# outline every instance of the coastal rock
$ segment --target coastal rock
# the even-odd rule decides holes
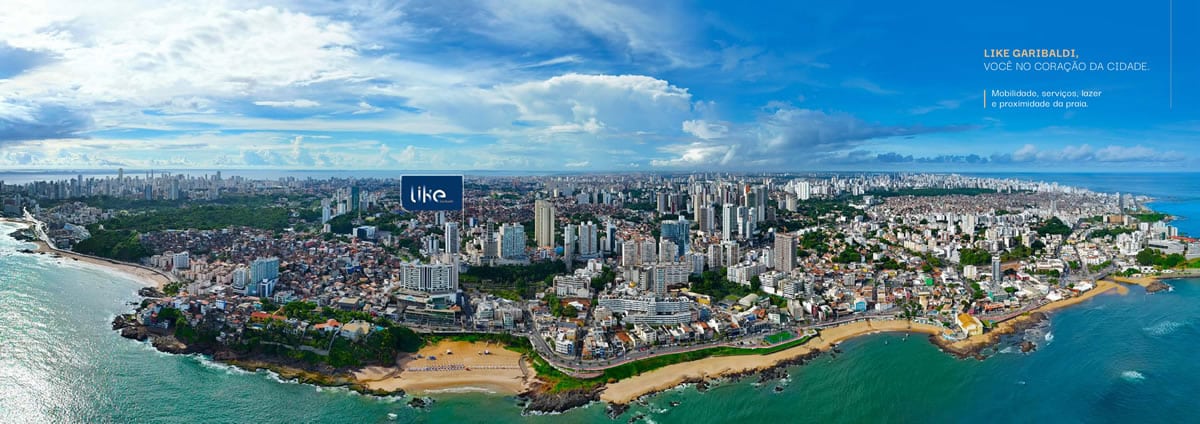
[[[415,409],[424,409],[430,406],[433,400],[417,397],[413,397],[407,404],[411,407]]]
[[[1170,290],[1170,286],[1160,281],[1155,280],[1145,286],[1146,293],[1153,293]]]
[[[174,354],[181,354],[190,353],[187,345],[179,341],[173,336],[162,336],[160,337],[155,337],[152,342],[152,346],[162,352]]]
[[[603,384],[593,389],[578,389],[555,393],[548,393],[543,390],[532,391],[522,395],[530,400],[525,410],[531,412],[552,413],[563,412],[578,407],[583,406],[591,402],[599,400],[599,394],[603,389]]]
[[[125,338],[130,339],[141,341],[145,341],[149,336],[145,329],[141,327],[128,327],[121,329],[120,335]]]
[[[773,389],[775,393],[779,393],[784,391],[784,388],[781,386],[777,386]]]
[[[710,387],[710,383],[706,380],[701,379],[701,380],[696,383],[696,389],[699,393],[703,393],[707,391]]]
[[[620,404],[614,403],[608,405],[606,409],[606,414],[611,419],[615,419],[625,413],[630,407],[626,404]]]
[[[1033,351],[1036,349],[1036,345],[1030,341],[1025,341],[1020,344],[1020,349],[1022,353],[1028,353]]]
[[[149,298],[162,298],[167,296],[155,287],[144,287],[138,290],[138,295],[142,297]]]

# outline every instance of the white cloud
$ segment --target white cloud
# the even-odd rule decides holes
[[[724,137],[728,132],[728,126],[721,124],[713,123],[703,120],[690,120],[682,122],[682,130],[687,133],[695,136],[701,139],[710,140]]]
[[[275,101],[255,101],[254,104],[260,106],[290,108],[308,108],[320,106],[320,103],[316,101],[305,99],[295,99],[297,100]]]
[[[540,81],[497,87],[497,93],[516,107],[519,119],[551,125],[573,124],[586,125],[590,122],[595,121],[607,128],[619,131],[654,130],[675,131],[675,124],[691,114],[691,96],[687,89],[677,87],[664,80],[638,75],[600,75],[567,74]]]
[[[582,168],[590,166],[590,161],[583,160],[585,161],[567,162],[564,165],[565,168]]]

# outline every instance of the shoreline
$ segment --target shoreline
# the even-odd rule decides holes
[[[1102,281],[1095,288],[1077,296],[1044,305],[1000,323],[990,332],[957,341],[950,341],[940,336],[947,330],[938,326],[914,323],[906,320],[866,320],[822,330],[817,337],[802,345],[773,354],[757,356],[752,355],[712,357],[690,362],[671,365],[607,385],[599,399],[613,405],[626,405],[641,398],[685,384],[717,378],[732,377],[774,369],[836,348],[836,344],[858,337],[887,332],[907,332],[927,334],[930,342],[945,352],[960,358],[979,357],[979,352],[999,342],[1002,336],[1025,330],[1047,319],[1046,313],[1078,304],[1091,298],[1114,290],[1123,296],[1129,290],[1112,282]]]
[[[32,251],[37,254],[56,256],[84,264],[102,268],[106,271],[114,272],[141,283],[145,286],[152,287],[161,291],[165,285],[177,280],[162,271],[136,264],[98,257],[50,247],[44,240],[25,241],[37,245]],[[7,222],[22,225],[26,228],[32,228],[35,224],[23,219],[0,218],[0,222]]]
[[[903,320],[863,320],[819,331],[818,336],[801,345],[767,355],[716,356],[667,366],[607,385],[600,395],[601,400],[613,405],[626,405],[644,396],[664,391],[687,383],[716,378],[739,376],[769,370],[793,361],[809,359],[816,354],[836,349],[837,344],[860,336],[888,332],[904,332],[928,334],[935,337],[945,331],[942,327]]]

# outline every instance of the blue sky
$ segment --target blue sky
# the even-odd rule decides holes
[[[479,1],[431,2],[222,2],[123,1],[51,2],[5,6],[0,19],[0,168],[211,168],[638,171],[705,170],[1123,171],[1192,170],[1200,157],[1200,59],[1190,52],[1200,51],[1200,5],[1175,2],[1174,63],[1170,65],[1169,0],[1117,4],[1077,1],[1013,1],[981,6],[962,2],[764,2],[747,5],[728,2]],[[994,48],[1073,48],[1084,61],[1136,61],[1149,63],[1148,73],[984,72],[982,50]],[[1104,95],[1082,110],[985,110],[983,92],[990,89],[1102,90]]]

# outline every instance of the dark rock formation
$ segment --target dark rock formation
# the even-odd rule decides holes
[[[625,413],[630,407],[626,404],[610,403],[606,409],[606,413],[611,419],[615,419]]]
[[[520,395],[528,400],[526,412],[554,413],[563,412],[578,407],[586,405],[591,402],[599,400],[599,394],[603,389],[603,384],[591,389],[578,389],[554,393],[549,393],[540,388],[525,393]]]
[[[1155,292],[1170,290],[1170,286],[1160,281],[1156,280],[1145,286],[1146,293],[1157,293]]]
[[[428,399],[424,398],[414,397],[407,404],[411,407],[415,409],[423,409],[429,407],[433,403],[432,399]]]
[[[1028,353],[1033,351],[1036,349],[1036,345],[1030,341],[1023,341],[1020,345],[1020,349],[1022,353]]]
[[[144,287],[138,290],[138,295],[145,298],[162,298],[167,296],[155,287]]]

